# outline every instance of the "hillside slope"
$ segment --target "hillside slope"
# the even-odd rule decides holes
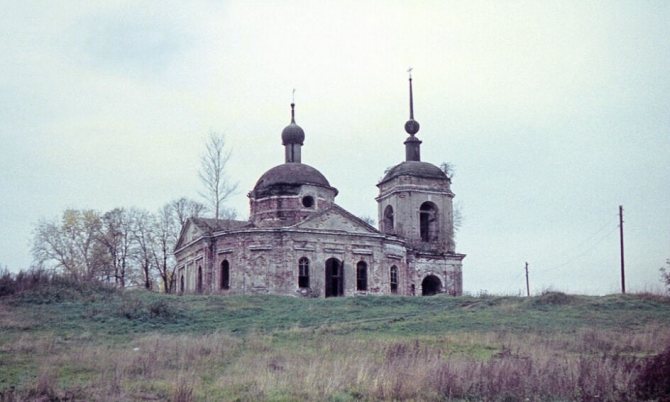
[[[0,397],[11,395],[27,399],[75,397],[80,399],[119,400],[173,399],[182,400],[273,400],[497,399],[512,398],[584,400],[588,394],[601,400],[636,400],[632,391],[646,360],[670,345],[670,298],[650,295],[617,295],[593,297],[549,293],[535,297],[363,297],[320,300],[267,296],[172,296],[139,291],[122,292],[101,287],[52,282],[0,298]]]

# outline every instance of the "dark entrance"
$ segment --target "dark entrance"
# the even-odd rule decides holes
[[[344,275],[342,262],[335,258],[331,258],[326,261],[325,278],[325,297],[330,297],[343,296]]]
[[[434,295],[440,292],[442,287],[441,282],[439,278],[433,275],[427,275],[422,282],[422,296],[429,296]]]

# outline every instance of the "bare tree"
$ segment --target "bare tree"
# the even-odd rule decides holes
[[[173,252],[178,236],[176,220],[174,216],[174,211],[170,204],[167,204],[159,210],[155,218],[154,231],[154,248],[152,252],[155,267],[158,271],[163,284],[164,291],[167,293],[172,293],[174,289],[175,279],[175,266]]]
[[[194,217],[197,218],[206,210],[206,205],[183,197],[178,199],[174,200],[169,203],[170,208],[171,208],[178,225],[176,233],[180,233],[188,218]]]
[[[126,287],[126,282],[131,266],[132,249],[134,245],[134,240],[132,237],[133,222],[134,216],[127,210],[123,208],[116,208],[102,215],[102,224],[100,228],[98,239],[107,251],[107,265],[111,267],[116,285],[122,288]]]
[[[150,290],[153,282],[152,273],[154,266],[155,268],[154,250],[156,246],[155,235],[154,231],[155,225],[155,217],[147,211],[134,209],[130,211],[133,216],[132,233],[133,241],[135,244],[133,257],[139,266],[141,273],[141,279],[145,289]]]
[[[201,157],[201,168],[199,172],[199,176],[204,186],[204,191],[200,193],[207,201],[213,213],[215,219],[219,219],[223,202],[237,189],[237,184],[230,181],[226,174],[226,167],[231,155],[231,151],[225,149],[225,137],[221,134],[211,133],[206,143],[205,151]]]
[[[448,162],[443,162],[440,164],[440,168],[445,174],[449,179],[452,179],[455,173],[455,169],[452,163]]]
[[[371,226],[375,227],[376,225],[376,220],[371,217],[368,215],[362,215],[364,216],[359,216],[360,219]]]

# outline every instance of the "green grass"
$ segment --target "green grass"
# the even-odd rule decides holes
[[[0,297],[0,398],[13,386],[21,397],[63,398],[67,390],[82,399],[123,400],[143,399],[145,394],[161,399],[190,400],[285,400],[316,399],[329,400],[424,399],[498,399],[504,396],[570,400],[590,392],[600,392],[621,399],[617,381],[606,391],[597,374],[605,370],[628,388],[642,360],[661,351],[670,341],[670,298],[652,295],[573,296],[554,292],[535,297],[396,297],[378,296],[326,299],[303,299],[274,296],[183,296],[165,295],[136,290],[121,292],[102,287],[54,283]],[[565,374],[564,387],[549,384],[539,388],[534,383],[504,377],[524,369],[537,379]],[[412,384],[425,384],[415,389],[402,382],[408,375],[415,377]],[[577,385],[570,385],[571,378],[584,377]],[[485,387],[471,378],[489,381]]]
[[[339,334],[386,336],[417,336],[464,331],[555,332],[572,332],[583,327],[594,329],[633,329],[660,322],[670,322],[670,302],[668,298],[657,296],[615,295],[601,297],[561,295],[556,302],[556,293],[531,298],[511,297],[399,297],[377,296],[329,299],[303,299],[275,296],[171,296],[139,291],[127,291],[97,295],[71,296],[67,299],[43,299],[30,293],[2,299],[5,312],[23,319],[1,328],[5,334],[55,332],[67,337],[85,333],[106,337],[155,332],[176,334],[185,333],[205,334],[220,331],[242,335],[250,332],[275,333],[297,328]]]

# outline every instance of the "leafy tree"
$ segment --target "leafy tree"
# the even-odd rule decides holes
[[[98,212],[91,210],[84,210],[66,209],[59,220],[42,220],[37,224],[34,233],[32,252],[36,262],[40,265],[50,265],[62,271],[77,280],[84,281],[92,280],[104,273],[101,268],[104,264],[104,251],[98,243],[98,236],[102,228],[102,219]]]
[[[204,191],[201,194],[208,204],[215,218],[219,220],[222,210],[222,206],[225,201],[237,188],[237,184],[230,181],[226,174],[226,167],[231,155],[231,151],[225,149],[225,137],[221,134],[211,133],[205,145],[205,150],[201,157],[201,168],[199,172],[199,176],[204,187]]]

